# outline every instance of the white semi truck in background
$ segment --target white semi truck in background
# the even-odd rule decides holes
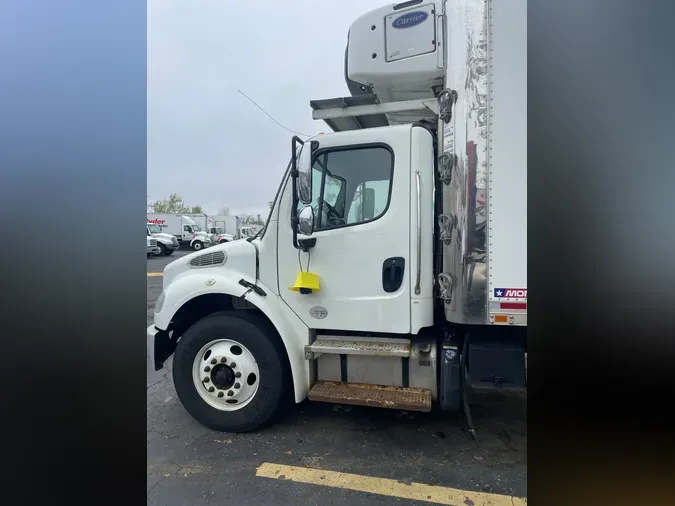
[[[212,245],[211,237],[206,232],[207,219],[206,215],[193,215],[162,213],[147,213],[147,221],[149,228],[151,225],[156,232],[158,226],[161,233],[175,237],[179,244],[188,244],[193,250],[198,251]],[[202,225],[196,222],[194,218],[203,221]],[[159,237],[153,231],[153,235],[160,241]]]
[[[413,0],[376,9],[357,19],[349,29],[344,69],[351,96],[310,102],[315,119],[323,120],[334,132],[292,141],[291,160],[276,195],[265,230],[256,237],[224,244],[177,259],[166,267],[152,325],[146,330],[154,343],[155,368],[159,370],[173,353],[173,381],[182,404],[196,420],[213,429],[232,432],[253,431],[271,421],[287,398],[410,410],[464,410],[471,430],[471,395],[479,389],[526,390],[527,312],[527,233],[526,210],[527,166],[527,0]]]

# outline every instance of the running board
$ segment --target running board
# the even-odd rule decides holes
[[[386,408],[402,410],[427,412],[431,411],[432,403],[431,391],[422,389],[352,383],[346,383],[327,381],[317,381],[307,397],[312,401]]]
[[[411,339],[390,338],[354,337],[330,336],[320,336],[310,345],[306,345],[304,349],[306,360],[312,360],[323,354],[356,355],[378,356],[385,357],[398,357],[405,358],[410,357]]]

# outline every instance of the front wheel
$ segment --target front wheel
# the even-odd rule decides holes
[[[202,248],[203,250],[203,243],[199,241],[195,241],[192,246],[195,251],[200,251]]]
[[[219,313],[203,318],[187,330],[179,341],[175,352],[173,366],[173,380],[180,401],[192,417],[206,427],[223,432],[247,432],[257,430],[270,422],[279,411],[284,401],[289,375],[285,353],[280,342],[272,329],[255,315],[236,310]]]
[[[174,251],[173,249],[165,248],[163,254],[164,256],[168,256],[172,255]]]

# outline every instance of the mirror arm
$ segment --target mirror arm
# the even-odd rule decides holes
[[[292,141],[292,165],[290,174],[292,179],[292,198],[291,219],[293,239],[293,248],[300,249],[297,237],[298,213],[297,206],[298,208],[297,183],[298,176],[297,159],[297,144],[304,145],[304,141],[297,136],[293,136]]]
[[[307,253],[312,248],[316,245],[316,238],[308,238],[306,239],[302,239],[298,240],[299,247],[303,252]]]

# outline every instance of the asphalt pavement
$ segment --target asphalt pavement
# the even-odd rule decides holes
[[[234,504],[241,506],[287,505],[386,505],[449,504],[476,506],[484,504],[500,505],[523,504],[527,495],[527,447],[526,400],[498,395],[477,399],[473,411],[478,441],[467,436],[464,417],[438,413],[409,413],[373,408],[337,406],[306,401],[296,406],[275,425],[257,433],[243,435],[220,433],[204,428],[191,418],[179,403],[171,379],[171,360],[161,372],[155,372],[152,363],[152,343],[148,342],[147,363],[147,503],[165,506],[179,505]],[[152,325],[154,304],[161,291],[161,272],[166,264],[190,252],[181,250],[170,257],[148,258],[147,297],[147,324]]]

